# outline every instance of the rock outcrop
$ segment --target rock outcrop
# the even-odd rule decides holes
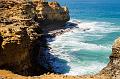
[[[107,66],[108,67],[106,67],[99,73],[102,74],[108,74],[109,75],[111,79],[119,79],[120,77],[120,38],[119,38],[117,39],[116,39],[114,44],[113,45],[112,49],[112,53],[110,57],[110,61]]]
[[[49,22],[50,20],[50,22],[63,21],[65,22],[69,20],[69,12],[67,8],[68,7],[62,7],[56,2],[35,2],[36,4],[36,11],[37,9],[36,13],[37,11],[37,16],[40,22],[41,21],[45,21]]]
[[[30,68],[32,64],[31,63],[30,51],[32,48],[32,46],[34,43],[38,38],[39,37],[37,31],[35,30],[37,30],[41,31],[40,27],[33,21],[31,20],[33,19],[35,15],[32,10],[32,9],[34,10],[35,9],[33,5],[34,4],[28,3],[19,3],[12,1],[1,1],[0,4],[1,5],[0,10],[0,29],[1,43],[0,60],[0,68],[7,69],[14,71],[16,73],[24,74],[22,73],[28,74],[24,71],[26,71],[26,69]]]
[[[120,38],[118,38],[115,42],[112,48],[112,53],[110,57],[110,61],[108,65],[102,70],[97,74],[95,75],[91,75],[77,76],[69,76],[54,74],[50,74],[50,73],[39,76],[35,76],[31,77],[30,76],[28,77],[22,76],[15,74],[11,73],[13,72],[2,70],[0,70],[0,77],[4,79],[10,79],[8,78],[13,79],[29,79],[27,78],[32,79],[119,79],[120,77],[120,68],[119,70],[120,66],[119,68],[120,60]]]
[[[62,7],[56,2],[41,2],[37,0],[32,1],[34,2],[30,2],[27,0],[0,0],[0,70],[0,79],[120,79],[120,38],[117,39],[114,44],[112,48],[112,53],[110,57],[110,61],[108,65],[96,75],[74,76],[69,76],[54,74],[50,73],[39,76],[32,76],[33,75],[39,75],[47,72],[51,72],[50,70],[49,64],[46,59],[44,50],[47,48],[46,39],[45,39],[47,31],[48,32],[57,29],[62,28],[66,22],[70,19],[68,10],[66,7]],[[47,68],[43,66],[47,64]],[[27,75],[32,75],[30,76],[27,77]],[[20,76],[22,75],[26,75],[26,76]],[[1,70],[4,69],[6,70]]]
[[[5,0],[1,0],[0,3],[0,69],[5,69],[13,71],[15,73],[23,75],[39,75],[45,72],[47,72],[51,70],[49,69],[44,68],[44,64],[39,62],[38,61],[38,56],[41,55],[41,58],[44,56],[44,51],[46,47],[47,49],[45,35],[43,31],[45,30],[43,30],[47,25],[48,27],[50,23],[46,23],[47,20],[47,22],[57,20],[60,22],[62,22],[64,24],[69,20],[69,16],[67,8],[63,8],[56,2],[47,3],[49,2],[43,2],[37,1],[33,2],[26,0]],[[43,60],[46,64],[47,63],[46,60]],[[54,24],[50,24],[53,25],[56,23],[54,21]],[[42,60],[42,59],[39,60],[43,61]],[[64,12],[62,13],[59,12]],[[59,24],[58,22],[57,24]],[[56,16],[53,16],[54,15]]]
[[[68,20],[70,19],[69,12],[68,8],[64,6],[65,7],[61,7],[57,2],[42,2],[36,1],[34,2],[36,5],[36,12],[37,16],[36,14],[37,18],[36,19],[39,24],[40,22],[40,26],[41,26],[43,30],[48,31],[52,31],[60,28],[60,27],[64,28],[63,27]]]

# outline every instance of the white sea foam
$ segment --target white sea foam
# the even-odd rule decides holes
[[[56,47],[61,49],[66,48],[70,48],[70,50],[74,51],[83,50],[81,49],[90,50],[98,50],[96,51],[105,50],[111,50],[111,48],[109,47],[104,46],[100,45],[93,44],[81,42],[71,39],[71,40],[66,41],[68,40],[64,41],[56,41],[53,43],[51,43],[51,45],[53,48],[57,48]],[[60,43],[61,43],[61,44],[60,45]],[[58,44],[58,45],[57,46],[57,44]]]
[[[77,59],[76,56],[72,56],[77,54],[70,54],[73,52],[77,53],[81,53],[81,50],[93,51],[94,54],[102,55],[104,59],[108,60],[108,58],[111,52],[111,45],[106,43],[109,41],[110,40],[104,38],[110,33],[120,31],[120,28],[116,26],[112,26],[114,25],[113,23],[105,22],[100,22],[84,21],[80,20],[82,21],[77,20],[73,19],[75,20],[71,20],[70,22],[75,23],[77,24],[76,29],[75,27],[72,31],[68,32],[56,37],[54,42],[49,42],[51,48],[53,48],[51,54],[59,58],[67,61],[68,63],[66,64],[70,67],[70,71],[65,74],[68,75],[77,75],[95,73],[99,71],[108,64],[97,60],[96,59],[88,62],[88,60],[80,60],[79,57]],[[54,66],[54,70],[57,72],[62,72],[62,69],[60,68],[64,68],[64,65],[62,65],[62,61],[61,61],[53,60],[55,61],[51,61],[53,66]],[[75,60],[80,63],[75,63],[74,60]],[[104,56],[104,53],[108,53],[109,51],[109,54],[105,54]],[[104,39],[108,41],[106,41],[104,42]],[[82,63],[86,63],[85,65]],[[87,57],[89,56],[84,56]],[[101,43],[102,41],[103,43]],[[92,53],[91,51],[90,53]]]
[[[72,22],[78,24],[77,27],[81,28],[78,30],[82,30],[87,31],[87,30],[91,32],[93,31],[95,33],[108,33],[116,31],[120,31],[120,28],[115,26],[113,26],[113,23],[107,22],[103,22],[89,21],[81,21],[74,19],[69,22]],[[109,27],[109,28],[108,29],[108,27]]]
[[[98,73],[102,68],[106,66],[106,64],[105,63],[95,62],[91,62],[87,63],[90,64],[86,66],[82,65],[78,64],[80,65],[71,65],[71,67],[70,72],[65,74],[66,75],[79,75],[92,74]]]

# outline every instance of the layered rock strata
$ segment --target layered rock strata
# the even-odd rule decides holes
[[[54,24],[60,24],[58,23],[51,24],[46,22],[52,21],[51,22],[55,20],[56,19],[64,24],[69,20],[69,15],[65,8],[63,8],[56,2],[50,2],[52,3],[36,1],[34,2],[26,0],[27,1],[21,0],[20,1],[14,0],[1,0],[0,3],[0,69],[5,69],[13,71],[15,73],[23,75],[39,75],[45,72],[50,72],[50,70],[45,56],[44,51],[47,47],[46,42],[46,35],[43,29],[49,26],[49,24],[55,26]],[[46,64],[47,65],[47,69],[43,66]],[[66,14],[59,13],[59,11],[61,11]],[[49,13],[53,11],[55,12],[51,13]],[[53,17],[52,15],[57,15]],[[49,30],[50,29],[46,30],[49,31]],[[39,60],[38,58],[39,56]],[[54,7],[51,7],[52,6]]]
[[[3,79],[10,79],[8,78],[13,79],[29,79],[27,78],[32,79],[119,79],[120,77],[120,71],[119,67],[120,59],[119,61],[120,57],[119,55],[120,51],[120,48],[119,50],[120,44],[120,39],[119,37],[116,41],[115,39],[115,42],[112,48],[112,53],[110,57],[110,61],[108,65],[102,70],[97,74],[95,75],[91,75],[77,76],[69,76],[54,74],[50,74],[50,73],[39,76],[35,76],[31,77],[30,76],[28,77],[17,75],[18,74],[13,74],[13,73],[8,71],[0,70],[0,74]]]
[[[113,45],[112,49],[112,53],[110,57],[110,61],[107,66],[108,67],[106,67],[99,73],[102,74],[108,74],[110,77],[110,79],[119,79],[120,77],[120,38],[119,38],[117,39],[116,39],[114,44]]]
[[[67,8],[66,7],[64,8],[60,6],[57,2],[49,2],[51,3],[45,2],[41,2],[37,0],[33,2],[31,2],[23,0],[15,1],[17,0],[0,0],[0,69],[7,69],[5,70],[0,70],[0,79],[120,79],[120,38],[117,39],[114,44],[112,48],[112,53],[110,57],[110,61],[108,65],[96,75],[74,76],[69,76],[54,74],[50,74],[50,73],[39,76],[31,76],[34,75],[39,75],[46,72],[50,72],[51,69],[48,62],[44,51],[47,47],[46,40],[46,33],[53,30],[62,28],[62,27],[69,19],[69,12]],[[32,75],[30,76],[20,76],[22,75]],[[46,64],[47,68],[43,66]],[[9,70],[11,71],[6,71]]]

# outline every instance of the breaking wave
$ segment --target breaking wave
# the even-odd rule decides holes
[[[53,55],[57,57],[66,61],[68,66],[71,68],[69,69],[67,69],[64,65],[65,62],[54,59],[54,60],[55,61],[51,60],[50,61],[53,67],[55,72],[60,73],[62,73],[66,71],[68,72],[64,73],[66,75],[77,75],[90,74],[94,74],[98,72],[103,68],[106,66],[109,61],[109,56],[111,53],[111,47],[114,40],[115,39],[120,35],[120,30],[119,26],[115,26],[114,23],[104,22],[89,21],[85,21],[73,19],[69,21],[66,27],[70,27],[72,26],[77,28],[73,28],[72,31],[68,32],[65,33],[61,35],[54,38],[55,40],[51,42],[49,42],[49,46],[52,48],[51,53]],[[76,25],[71,24],[69,23],[73,23]]]

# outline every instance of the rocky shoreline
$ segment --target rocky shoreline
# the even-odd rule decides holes
[[[46,37],[47,33],[51,30],[53,30],[57,27],[59,27],[63,28],[63,26],[69,19],[69,15],[68,11],[66,7],[62,7],[56,2],[42,2],[38,0],[32,1],[33,2],[26,0],[27,1],[6,0],[1,0],[0,3],[0,69],[4,69],[9,70],[17,74],[24,75],[31,75],[31,76],[43,74],[48,72],[52,72],[50,67],[48,62],[47,61],[46,55],[44,51],[48,48],[47,45]],[[46,66],[46,65],[49,66],[47,69]]]
[[[46,49],[48,49],[47,41],[46,38],[48,37],[52,38],[59,35],[72,30],[71,29],[75,27],[70,27],[68,28],[64,27],[66,23],[70,19],[69,12],[67,8],[68,7],[62,7],[56,2],[42,2],[38,0],[33,0],[32,2],[27,0],[22,0],[18,1],[14,0],[0,0],[0,79],[119,79],[120,77],[120,38],[117,39],[114,44],[112,48],[112,53],[110,57],[110,61],[108,65],[96,75],[92,75],[74,76],[68,76],[60,74],[55,74],[51,67],[49,62],[48,62],[50,54],[46,53]],[[75,24],[70,24],[73,25]]]

